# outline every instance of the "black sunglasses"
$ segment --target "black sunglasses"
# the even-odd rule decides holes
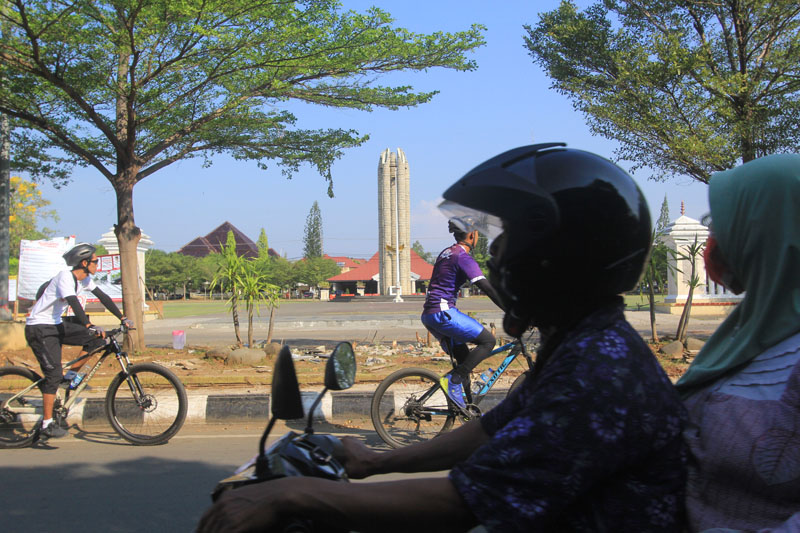
[[[99,261],[99,259],[95,259],[93,260],[89,260],[88,263],[92,263],[97,264]]]

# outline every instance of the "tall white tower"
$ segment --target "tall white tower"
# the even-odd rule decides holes
[[[411,248],[410,235],[410,178],[408,162],[403,151],[399,147],[396,154],[387,149],[380,156],[378,171],[378,204],[380,281],[379,286],[380,295],[394,294],[400,302],[400,294],[409,294],[413,291],[410,276],[410,252]]]

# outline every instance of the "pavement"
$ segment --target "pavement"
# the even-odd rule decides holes
[[[312,301],[286,302],[276,312],[273,334],[273,341],[295,346],[315,345],[341,341],[373,342],[412,341],[425,337],[427,333],[419,321],[422,301],[415,299],[403,302],[375,301],[326,302]],[[250,423],[266,420],[269,412],[269,392],[254,393],[252,389],[220,387],[210,388],[194,380],[187,390],[189,401],[187,424]],[[173,331],[184,330],[187,345],[220,346],[232,344],[235,339],[231,316],[222,314],[153,320],[144,325],[145,339],[148,346],[172,346]],[[314,413],[316,419],[336,423],[369,420],[370,403],[375,385],[356,385],[352,390],[328,393]],[[502,312],[487,299],[474,297],[459,299],[459,308],[487,325],[494,324],[502,336]],[[105,421],[102,397],[90,397],[75,405],[70,414],[70,421],[83,425],[92,425]],[[689,324],[689,335],[705,340],[716,328],[724,317],[693,317]],[[649,311],[626,311],[626,317],[645,339],[651,337]],[[659,312],[656,322],[659,336],[675,335],[679,316]],[[254,344],[261,343],[267,338],[268,316],[254,317]],[[487,408],[505,397],[505,390],[498,387],[481,407]],[[304,390],[302,394],[307,413],[318,391]],[[242,337],[246,338],[247,327],[246,316],[240,316]]]

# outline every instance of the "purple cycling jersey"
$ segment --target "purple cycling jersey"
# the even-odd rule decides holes
[[[455,307],[459,288],[467,281],[473,283],[485,277],[475,259],[459,244],[455,244],[440,253],[435,263],[425,303],[423,309],[423,314],[437,313]]]

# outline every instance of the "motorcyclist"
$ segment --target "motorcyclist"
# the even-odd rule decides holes
[[[353,438],[344,438],[346,468],[353,479],[387,472],[432,472],[450,469],[449,476],[376,483],[341,483],[313,478],[286,478],[229,492],[205,515],[199,531],[268,530],[284,516],[299,516],[358,531],[465,531],[481,523],[491,531],[680,531],[683,523],[684,451],[681,435],[686,411],[651,351],[625,319],[620,294],[636,285],[649,251],[651,228],[648,206],[637,186],[621,168],[598,156],[556,143],[521,147],[501,154],[474,168],[445,192],[443,210],[450,216],[467,214],[481,218],[487,235],[493,236],[490,281],[505,302],[505,332],[517,337],[533,324],[544,334],[533,374],[495,409],[436,439],[386,452],[374,452]]]

